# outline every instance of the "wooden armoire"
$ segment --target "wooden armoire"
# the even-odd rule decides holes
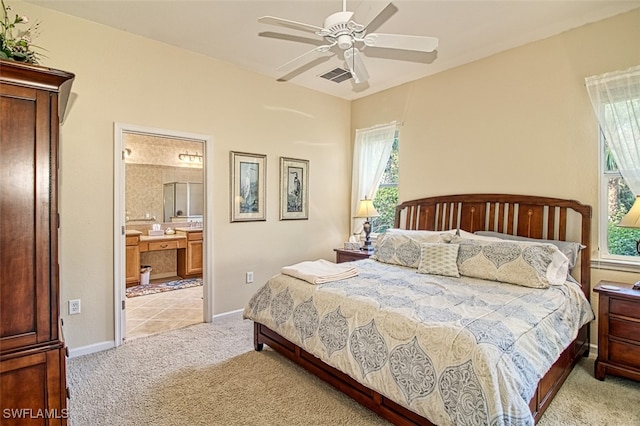
[[[58,140],[60,119],[65,109],[74,75],[66,72],[17,62],[0,60],[0,425],[65,425],[67,421],[66,350],[62,335],[60,316],[58,248],[59,215],[58,210]]]

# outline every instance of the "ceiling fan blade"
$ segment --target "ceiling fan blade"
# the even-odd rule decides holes
[[[276,70],[281,70],[290,66],[290,65],[295,63],[311,54],[316,53],[325,53],[331,49],[336,43],[331,44],[319,46],[302,54],[279,66]]]
[[[289,28],[315,33],[322,30],[324,28],[313,25],[304,23],[302,23],[285,19],[271,16],[263,16],[258,19],[258,22],[266,24],[277,25]]]
[[[389,48],[427,52],[433,52],[438,46],[438,38],[434,37],[392,34],[376,33],[368,34],[362,40],[367,47]]]
[[[389,2],[386,6],[377,13],[374,17],[370,19],[368,23],[362,26],[368,31],[372,32],[376,30],[381,24],[385,22],[393,16],[398,10],[398,9],[393,3]],[[358,8],[354,14],[359,16],[358,17],[353,19],[360,19],[365,14],[369,14],[374,3],[364,2]],[[363,9],[368,5],[368,11]]]
[[[331,58],[328,54],[323,56],[319,56],[309,62],[306,63],[289,71],[284,75],[276,79],[279,82],[285,82],[289,81],[298,76],[330,60]]]
[[[325,40],[319,39],[314,39],[306,37],[289,34],[266,31],[264,32],[260,32],[257,36],[262,37],[290,41],[318,46],[325,44]]]
[[[344,55],[345,61],[354,80],[357,84],[365,82],[369,79],[369,75],[359,50],[354,47],[344,50]]]

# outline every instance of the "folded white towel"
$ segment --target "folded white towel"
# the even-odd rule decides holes
[[[298,278],[313,284],[320,284],[350,278],[358,275],[357,269],[349,264],[336,264],[323,259],[312,261],[305,261],[293,265],[282,267],[281,273]]]

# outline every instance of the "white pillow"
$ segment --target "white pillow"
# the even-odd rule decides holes
[[[462,238],[474,240],[485,241],[502,241],[503,239],[501,238],[489,236],[480,235],[476,234],[460,229],[458,231],[458,236]]]
[[[418,272],[426,274],[431,274],[455,277],[460,277],[457,264],[459,244],[437,243],[420,243],[421,251],[420,261],[418,267]]]

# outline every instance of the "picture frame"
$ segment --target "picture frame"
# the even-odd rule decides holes
[[[309,160],[304,160],[284,157],[280,157],[280,220],[308,220],[309,214]]]
[[[266,221],[266,155],[230,151],[230,186],[231,222],[256,221]]]

